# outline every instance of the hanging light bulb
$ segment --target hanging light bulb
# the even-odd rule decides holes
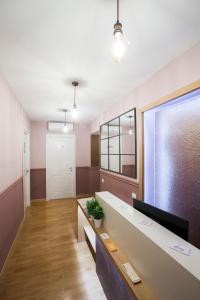
[[[130,129],[129,127],[128,133],[129,135],[133,135],[133,129],[131,127],[131,120],[133,116],[128,116],[130,121]]]
[[[117,21],[114,26],[114,42],[112,51],[114,57],[119,63],[125,54],[126,50],[126,45],[125,40],[123,34],[122,28],[122,24],[119,21],[119,0],[117,0]]]
[[[130,134],[128,135],[133,135],[133,130],[131,129],[129,129],[128,133]]]
[[[63,128],[63,132],[66,133],[68,132],[68,127],[66,123]]]
[[[113,49],[112,48],[113,55],[116,61],[120,62],[123,57],[124,57],[126,50],[126,46],[125,46],[123,34],[119,32],[118,32],[114,34],[114,38],[115,38],[114,42]]]
[[[79,110],[78,112],[76,105],[74,105],[72,110],[71,113],[72,116],[75,120],[78,116],[79,114]]]
[[[69,129],[68,127],[67,120],[67,116],[66,118],[67,112],[66,108],[64,111],[65,115],[65,120],[63,129],[62,129],[64,133],[67,133]]]
[[[77,108],[76,101],[76,87],[77,87],[79,83],[75,81],[73,81],[72,84],[74,87],[74,101],[73,108],[71,112],[71,114],[74,119],[78,117],[79,112]]]

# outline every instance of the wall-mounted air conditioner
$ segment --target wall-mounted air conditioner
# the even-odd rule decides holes
[[[57,122],[52,121],[48,122],[48,131],[53,133],[64,133],[64,132],[63,131],[63,127],[64,129],[65,123],[63,122]],[[74,131],[74,124],[72,123],[67,123],[67,131],[65,132],[67,134],[72,134]]]

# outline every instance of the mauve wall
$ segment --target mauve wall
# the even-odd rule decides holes
[[[23,190],[22,183],[22,171],[23,149],[23,141],[24,131],[29,129],[29,122],[22,108],[15,98],[4,79],[0,76],[0,142],[1,140],[0,149],[0,270],[1,270],[14,239],[20,224],[23,218],[24,212]]]
[[[153,75],[150,79],[140,86],[136,88],[128,95],[118,103],[112,106],[97,117],[90,125],[90,130],[91,134],[100,129],[100,125],[129,110],[134,107],[139,108],[161,98],[162,97],[169,94],[174,91],[195,81],[200,79],[200,42],[198,44],[181,55],[172,61],[167,65],[159,71]],[[106,185],[107,190],[112,192],[114,184],[116,186],[116,190],[118,190],[117,185],[118,181],[114,179],[114,175],[112,184],[112,191],[109,189],[109,183],[104,182],[104,185],[101,181],[101,190],[105,190],[104,189]],[[126,198],[125,194],[121,195]],[[138,156],[138,166],[139,164],[139,158]],[[124,191],[126,186],[123,186]],[[138,174],[137,172],[139,179],[139,171]]]
[[[101,169],[100,174],[100,190],[103,191],[108,191],[110,192],[132,206],[132,193],[136,194],[137,199],[139,196],[139,185],[132,180],[127,177],[118,175],[111,172],[107,172]]]
[[[76,170],[76,194],[79,198],[82,195],[91,194],[89,195],[94,195],[96,191],[97,192],[100,191],[100,176],[99,167],[77,167]]]

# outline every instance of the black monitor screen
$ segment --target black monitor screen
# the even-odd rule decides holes
[[[139,200],[133,199],[133,207],[136,209],[149,217],[171,231],[185,240],[188,241],[189,223],[187,220],[181,218],[169,213],[164,211],[144,202]]]

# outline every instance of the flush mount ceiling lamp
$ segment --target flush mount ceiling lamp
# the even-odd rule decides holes
[[[77,109],[76,100],[76,89],[79,84],[77,81],[73,81],[72,84],[72,85],[74,88],[74,101],[73,108],[71,112],[72,116],[74,119],[77,118],[79,113]]]
[[[130,126],[128,132],[129,135],[133,135],[133,130],[131,126],[131,119],[134,117],[130,115],[129,117],[128,115],[128,117],[130,121]]]
[[[64,121],[64,125],[63,129],[62,129],[64,133],[67,133],[69,129],[68,130],[67,118],[67,114],[68,110],[66,109],[63,110],[63,111],[65,115],[64,119],[65,117]]]
[[[126,45],[125,40],[123,34],[122,27],[122,23],[120,23],[119,18],[119,0],[117,0],[117,21],[114,25],[114,39],[113,50],[112,48],[113,55],[116,60],[116,61],[120,62],[124,55],[125,55],[126,49]]]

